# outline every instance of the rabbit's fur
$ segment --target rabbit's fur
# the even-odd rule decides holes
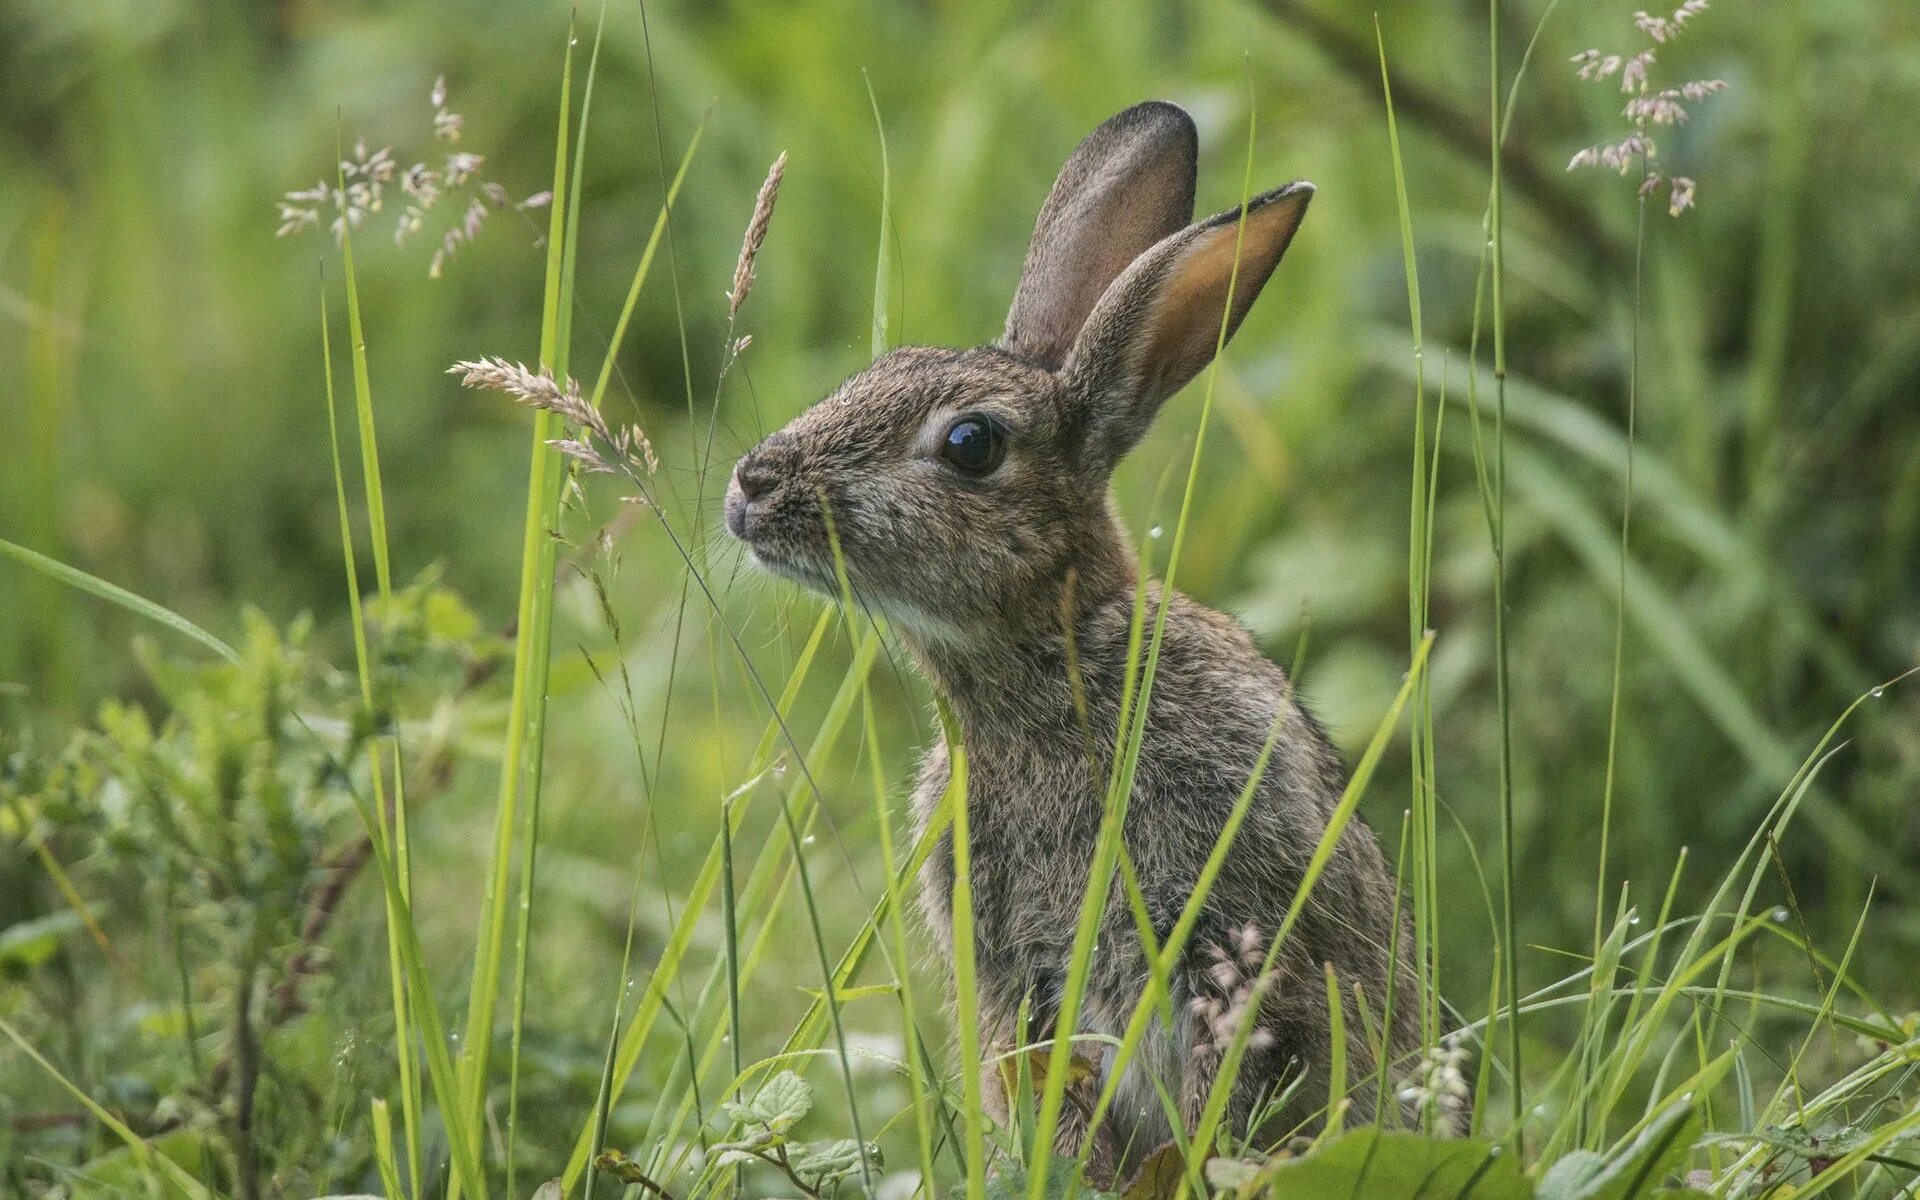
[[[1305,212],[1312,186],[1289,184],[1230,212],[1191,225],[1197,152],[1194,124],[1179,107],[1150,101],[1106,121],[1072,154],[1041,211],[1004,334],[995,345],[963,350],[908,347],[885,355],[740,459],[727,495],[726,522],[763,566],[833,596],[838,592],[826,507],[850,583],[862,602],[890,616],[956,720],[966,748],[981,1035],[990,1055],[1014,1047],[1021,1004],[1029,1004],[1028,1040],[1051,1038],[1101,819],[1127,678],[1137,570],[1108,488],[1115,463],[1140,439],[1163,401],[1204,368],[1268,280]],[[1192,1125],[1219,1062],[1210,1021],[1243,977],[1223,962],[1253,929],[1262,949],[1280,925],[1346,782],[1339,758],[1282,673],[1232,619],[1147,583],[1146,630],[1164,599],[1166,622],[1123,838],[1157,940],[1167,937],[1276,723],[1280,729],[1254,801],[1173,977],[1174,1030],[1156,1020],[1095,1140],[1094,1160],[1111,1170],[1138,1159],[1170,1133],[1155,1076]],[[1357,1031],[1351,989],[1359,985],[1376,1020],[1395,972],[1392,1057],[1418,1051],[1410,931],[1394,931],[1395,887],[1370,830],[1350,823],[1279,956],[1228,1111],[1239,1126],[1302,1074],[1304,1079],[1261,1132],[1283,1132],[1325,1105],[1331,1033],[1323,963],[1335,969]],[[1080,1030],[1119,1037],[1145,987],[1147,964],[1125,885],[1116,878],[1102,921]],[[946,458],[957,420],[991,424],[1005,458],[973,475]],[[924,871],[923,904],[935,937],[950,950],[951,836]],[[948,747],[938,744],[924,761],[915,803],[924,823],[948,784]],[[1062,1148],[1084,1145],[1087,1095],[1065,1108]],[[1363,1038],[1352,1038],[1348,1078],[1364,1081],[1374,1067]],[[1005,1103],[999,1073],[989,1070],[988,1096]],[[1371,1112],[1372,1091],[1355,1091],[1358,1109]],[[1102,1042],[1087,1042],[1089,1058],[1112,1055]]]

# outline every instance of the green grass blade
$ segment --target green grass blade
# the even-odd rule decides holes
[[[966,1200],[985,1200],[986,1166],[985,1115],[982,1088],[983,1049],[980,1038],[970,857],[970,833],[966,751],[956,723],[942,703],[940,713],[949,760],[949,777],[942,803],[952,811],[953,878],[950,897],[956,1009],[955,1025],[959,1050],[965,1134]],[[1043,1149],[1031,1174],[1038,1174],[1050,1155]]]
[[[474,1129],[482,1128],[484,1099],[507,925],[506,894],[523,790],[529,787],[543,738],[546,700],[545,679],[550,650],[554,560],[550,532],[558,502],[562,472],[557,453],[546,443],[558,435],[558,420],[544,409],[533,415],[512,689],[502,755],[499,790],[489,871],[481,905],[461,1067],[464,1101],[457,1119]],[[573,26],[570,20],[560,90],[540,350],[541,363],[563,378],[565,363],[560,361],[559,314],[568,203],[568,148],[572,98]]]
[[[1426,445],[1426,408],[1421,296],[1409,196],[1381,24],[1377,14],[1374,21],[1410,320],[1414,398],[1414,421],[1409,543],[1409,653],[1416,649],[1429,625],[1431,586],[1428,570],[1431,553],[1433,517],[1430,500],[1437,482],[1437,464],[1430,466]],[[1422,1043],[1432,1045],[1438,1039],[1438,900],[1434,746],[1430,695],[1424,685],[1416,701],[1418,727],[1410,741],[1412,751],[1415,951],[1420,991],[1415,1000],[1419,1007]]]
[[[111,1112],[96,1102],[47,1059],[5,1017],[0,1017],[0,1033],[5,1033],[27,1057],[40,1067],[96,1119],[125,1143],[142,1166],[164,1178],[165,1182],[193,1200],[213,1200],[213,1194],[170,1158],[158,1153],[142,1138]]]
[[[548,446],[535,447],[536,457],[545,451],[556,479],[545,495],[536,579],[542,589],[535,598],[530,665],[534,690],[529,708],[526,747],[526,830],[523,838],[516,911],[510,1032],[506,1158],[508,1195],[517,1196],[517,1145],[519,1085],[539,840],[548,682],[551,663],[552,610],[558,548],[556,538],[565,469]],[[562,237],[562,263],[557,292],[549,291],[550,310],[543,314],[541,359],[557,380],[567,379],[580,218],[581,186],[593,92],[605,24],[606,0],[602,0],[582,95]],[[484,1072],[476,1095],[484,1098]],[[530,486],[530,510],[537,489]],[[568,60],[574,39],[570,28]],[[560,207],[556,190],[555,218]],[[557,155],[556,173],[564,157]]]
[[[225,642],[169,609],[116,585],[42,554],[0,538],[0,553],[57,581],[117,605],[194,640],[232,664],[240,661],[237,652]]]
[[[889,337],[889,285],[890,281],[889,236],[891,221],[891,171],[885,128],[870,77],[863,68],[862,73],[872,111],[879,146],[881,166],[881,202],[870,342],[871,353],[877,358],[887,352]]]
[[[373,676],[341,453],[331,352],[330,320],[323,290],[320,308],[330,453],[361,702],[371,714],[374,706]],[[403,1132],[408,1153],[409,1196],[422,1197],[421,1092],[412,1044],[414,1032],[408,1012],[405,972],[399,956],[400,938],[395,928],[401,914],[382,901],[386,924],[390,996],[395,1023],[395,1058],[402,1103]],[[385,813],[384,772],[377,738],[368,742],[368,761],[376,814]],[[384,841],[388,833],[383,819],[376,826],[375,835]]]

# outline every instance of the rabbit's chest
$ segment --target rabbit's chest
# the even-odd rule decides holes
[[[1029,994],[1042,1006],[1056,997],[1068,972],[1102,820],[1102,800],[1087,781],[1084,759],[1056,765],[1025,756],[994,761],[977,759],[969,777],[969,857],[972,920],[980,983],[995,1001],[1013,1007]],[[1106,981],[1133,974],[1138,964],[1122,961],[1137,950],[1136,940],[1101,929],[1089,984],[1096,993],[1106,991]],[[952,836],[943,840],[927,880],[929,917],[943,926],[952,920]],[[1102,926],[1123,914],[1117,880]],[[930,797],[923,784],[923,801],[936,802],[946,780],[942,769]]]

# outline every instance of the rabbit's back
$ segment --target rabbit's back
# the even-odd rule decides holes
[[[1345,784],[1345,773],[1326,736],[1296,700],[1291,683],[1232,620],[1174,593],[1169,608],[1123,832],[1156,940],[1165,938],[1182,912],[1277,723],[1278,732],[1244,824],[1204,901],[1186,951],[1187,963],[1205,965],[1252,929],[1264,947],[1283,921]],[[938,648],[923,650],[930,672],[953,702],[967,741],[971,880],[982,1007],[1009,1016],[1028,1003],[1040,1028],[1060,1001],[1099,832],[1128,671],[1129,598],[1090,612],[1079,624],[1072,655],[1083,699],[1076,701],[1065,638],[1025,648],[998,648],[984,667],[978,646],[945,662]],[[1262,1021],[1279,1027],[1280,1051],[1316,1075],[1330,1057],[1321,963],[1332,963],[1344,984],[1359,983],[1377,1005],[1390,972],[1394,889],[1372,835],[1357,820],[1343,836],[1278,958],[1276,985],[1262,1008]],[[1117,879],[1104,911],[1081,1026],[1118,1037],[1146,983],[1148,969],[1129,898]],[[950,937],[952,862],[949,836],[927,866],[923,899],[935,937]],[[1141,1061],[1162,1073],[1181,1056],[1204,1051],[1184,1022],[1180,1030],[1157,1029]],[[920,818],[927,820],[947,786],[948,760],[944,744],[930,752],[917,794]],[[1146,1108],[1150,1126],[1159,1108],[1151,1087],[1139,1079],[1121,1097],[1115,1121]],[[1174,1002],[1184,1007],[1197,998],[1181,985],[1188,971],[1176,973]],[[1248,1072],[1280,1075],[1285,1064],[1249,1061]],[[1159,589],[1150,586],[1146,609],[1149,634]],[[1396,1050],[1411,1050],[1407,1036],[1395,1036]]]

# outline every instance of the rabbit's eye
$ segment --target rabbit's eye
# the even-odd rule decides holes
[[[942,459],[959,471],[968,475],[983,476],[994,470],[1004,458],[1005,440],[1000,429],[988,420],[978,417],[962,417],[948,428],[940,453]]]

